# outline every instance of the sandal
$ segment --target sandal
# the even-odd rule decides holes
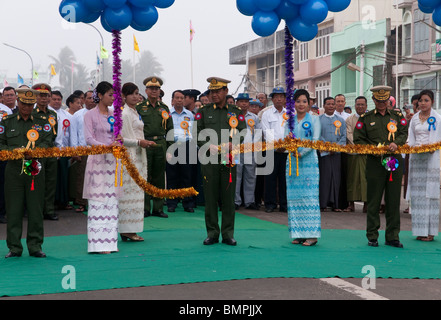
[[[301,245],[306,246],[313,246],[317,244],[318,240],[316,239],[308,239]]]
[[[78,208],[75,209],[75,212],[81,213],[85,211],[85,206],[81,205],[79,205]]]
[[[430,235],[426,237],[423,237],[419,240],[427,242],[434,241],[434,236],[432,235]]]
[[[145,240],[137,234],[120,234],[121,238],[123,242],[127,242],[129,240],[136,242],[140,242]]]
[[[307,240],[303,238],[297,238],[293,240],[292,243],[293,244],[302,244]]]
[[[354,212],[354,207],[350,207],[352,206],[348,207],[347,208],[342,211],[344,212]]]
[[[338,208],[334,208],[333,211],[336,212],[342,212],[343,210]]]

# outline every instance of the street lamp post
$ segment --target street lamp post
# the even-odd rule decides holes
[[[31,61],[31,87],[33,84],[33,78],[34,68],[34,64],[33,60],[31,56],[28,52],[24,50],[13,46],[5,43],[3,43],[4,45],[12,48],[25,53],[30,59]]]
[[[97,28],[93,25],[89,23],[86,23],[86,25],[88,25],[96,30],[99,34],[101,38],[100,48],[99,48],[101,64],[102,74],[102,78],[104,81],[104,71],[105,73],[104,67],[103,60],[101,56],[101,46],[104,46],[104,40],[102,35],[98,28]]]

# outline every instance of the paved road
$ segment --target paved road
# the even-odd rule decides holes
[[[98,299],[113,300],[181,300],[187,301],[204,300],[231,300],[341,300],[374,300],[378,299],[401,300],[424,300],[441,299],[441,280],[433,279],[428,280],[410,279],[376,279],[376,290],[362,290],[362,279],[319,279],[297,278],[282,278],[280,279],[255,279],[187,284],[133,288],[44,295],[16,297],[5,297],[0,300],[94,300]],[[87,223],[85,215],[76,213],[72,211],[59,211],[60,221],[45,221],[45,231],[47,237],[85,233]],[[357,204],[355,213],[343,213],[327,212],[322,215],[322,229],[344,229],[365,230],[365,215],[361,211],[361,205]],[[262,210],[254,211],[240,209],[240,213],[281,224],[287,224],[287,214],[278,212],[266,213]],[[411,215],[403,213],[401,217],[402,230],[411,230]],[[0,240],[5,240],[6,225],[0,225]],[[402,210],[406,208],[406,203],[402,202]],[[382,226],[385,226],[384,216],[382,216]],[[7,249],[3,247],[2,252],[6,253]]]

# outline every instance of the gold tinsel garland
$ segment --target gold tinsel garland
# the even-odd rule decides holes
[[[133,163],[125,147],[96,146],[81,147],[48,148],[38,148],[31,150],[22,148],[9,151],[0,151],[0,161],[26,159],[34,158],[37,159],[59,157],[67,157],[93,155],[112,153],[117,159],[121,159],[129,174],[138,186],[151,196],[158,198],[168,198],[170,199],[194,196],[198,194],[194,188],[172,189],[160,189],[147,182],[140,174],[136,167]]]

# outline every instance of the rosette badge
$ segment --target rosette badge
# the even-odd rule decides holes
[[[111,117],[108,117],[108,123],[109,123],[111,128],[111,132],[115,131],[114,130],[115,118],[113,116],[109,116]]]
[[[428,130],[431,131],[431,129],[436,130],[436,125],[435,127],[436,119],[436,118],[432,116],[428,118],[427,122],[429,125]]]
[[[305,136],[308,137],[312,135],[312,132],[311,128],[312,126],[310,122],[309,121],[305,121],[302,125],[302,127],[305,131]]]

